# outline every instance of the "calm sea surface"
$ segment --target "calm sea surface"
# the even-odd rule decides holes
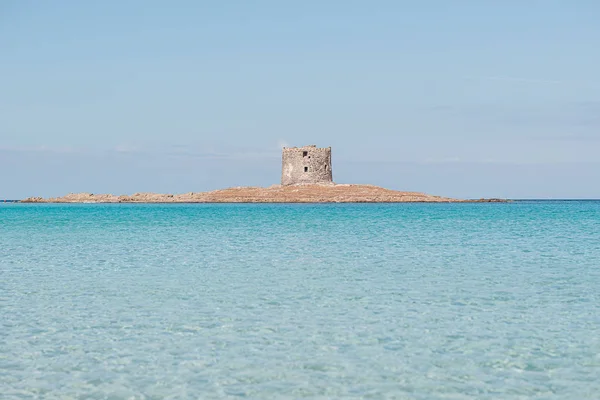
[[[509,204],[254,205],[0,205],[0,399],[56,399],[315,398],[480,399],[600,399],[600,202],[581,202],[517,202]]]

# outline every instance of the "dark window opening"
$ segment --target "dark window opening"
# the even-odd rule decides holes
[[[303,151],[303,157],[307,157],[308,153],[307,151]]]
[[[328,165],[325,165],[325,171],[328,171]]]
[[[304,167],[304,172],[308,172],[308,167]]]

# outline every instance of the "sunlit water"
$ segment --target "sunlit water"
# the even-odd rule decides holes
[[[59,399],[304,398],[493,399],[600,399],[600,202],[517,202],[509,204],[270,205],[0,205],[0,399]]]

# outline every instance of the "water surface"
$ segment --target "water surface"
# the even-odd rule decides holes
[[[596,399],[600,389],[600,202],[517,202],[507,204],[169,205],[0,205],[0,391],[2,399],[41,399],[284,398],[517,399]]]

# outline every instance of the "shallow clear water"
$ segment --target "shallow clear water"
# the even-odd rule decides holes
[[[520,399],[596,399],[600,397],[600,202],[518,202],[507,204],[261,205],[0,205],[0,394],[1,399],[58,398],[126,399],[199,398],[293,398]]]

